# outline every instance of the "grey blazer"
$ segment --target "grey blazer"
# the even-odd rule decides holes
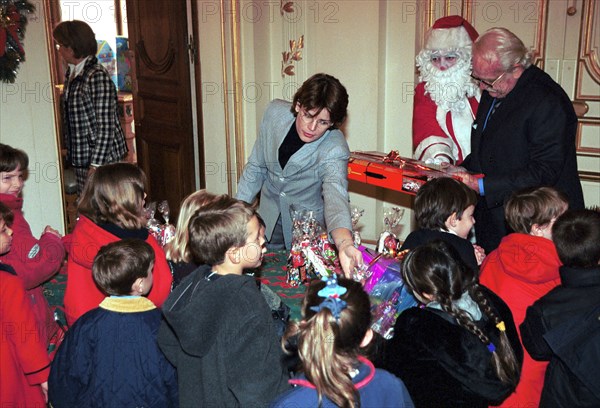
[[[313,211],[316,217],[326,229],[328,233],[337,228],[344,228],[352,230],[348,190],[347,168],[350,151],[344,136],[340,130],[328,130],[320,139],[306,144],[291,157],[283,170],[279,164],[278,151],[281,144],[295,120],[295,116],[290,111],[291,103],[281,100],[273,100],[268,106],[262,120],[258,138],[238,184],[236,198],[252,203],[260,191],[259,213],[266,223],[266,235],[269,240],[281,213],[286,248],[291,249],[292,222],[290,212],[290,205]]]

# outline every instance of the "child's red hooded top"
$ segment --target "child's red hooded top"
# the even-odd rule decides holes
[[[72,324],[84,313],[99,306],[106,295],[99,290],[92,277],[92,266],[94,258],[101,247],[112,242],[125,238],[141,238],[153,247],[155,255],[155,262],[153,270],[153,285],[148,297],[159,308],[170,293],[172,277],[164,252],[154,237],[145,229],[126,230],[111,224],[99,226],[81,214],[72,233],[66,240],[69,254],[67,268],[68,277],[64,300],[65,309],[68,325]]]
[[[518,328],[525,319],[526,309],[541,297],[560,284],[559,268],[561,264],[554,243],[548,239],[520,233],[513,233],[503,238],[498,248],[488,255],[481,266],[480,282],[494,292],[504,300],[512,312],[515,324]],[[545,372],[548,362],[541,362],[533,360],[528,353],[524,353],[524,358],[520,381],[515,392],[506,399],[501,406],[509,407],[518,406],[538,406],[543,386]]]
[[[52,233],[43,233],[39,240],[34,237],[29,226],[22,213],[23,199],[10,194],[0,194],[0,201],[9,207],[13,213],[14,219],[11,228],[13,232],[13,238],[11,250],[0,257],[0,262],[10,265],[20,279],[32,304],[33,311],[40,328],[40,334],[48,346],[48,340],[58,329],[46,299],[43,294],[43,289],[41,285],[47,281],[58,272],[65,257],[65,249],[60,237]]]

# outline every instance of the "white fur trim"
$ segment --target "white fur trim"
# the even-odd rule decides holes
[[[440,29],[432,29],[428,35],[425,44],[425,48],[435,50],[455,49],[458,48],[468,47],[472,46],[472,42],[466,30],[461,26],[457,27]]]
[[[419,160],[425,161],[429,159],[433,159],[437,156],[441,154],[447,155],[449,157],[454,157],[452,150],[453,141],[449,137],[435,136],[430,136],[423,140],[417,147],[414,152],[413,157]]]
[[[467,109],[457,112],[451,112],[453,130],[455,138],[459,145],[462,152],[462,157],[464,158],[471,152],[471,133],[473,121],[474,119],[471,110],[471,106],[466,100]]]

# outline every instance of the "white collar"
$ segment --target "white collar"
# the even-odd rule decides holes
[[[77,64],[69,64],[69,68],[71,72],[70,77],[72,78],[80,74],[81,74],[86,63],[92,56],[91,55],[85,58]]]

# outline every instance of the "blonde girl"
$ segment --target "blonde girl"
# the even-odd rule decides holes
[[[189,246],[189,235],[188,228],[191,217],[201,208],[214,201],[221,196],[210,193],[203,189],[195,192],[186,197],[181,205],[177,223],[175,235],[165,248],[165,253],[173,278],[173,289],[179,284],[184,277],[188,275],[199,266],[193,262]]]
[[[326,280],[317,280],[310,283],[303,304],[303,318],[301,322],[291,327],[284,337],[284,345],[293,337],[297,337],[298,352],[301,363],[302,374],[289,381],[295,388],[284,394],[273,403],[274,407],[304,406],[343,407],[413,407],[412,402],[402,381],[383,370],[375,369],[372,363],[361,354],[361,350],[370,343],[373,336],[370,326],[371,315],[369,297],[358,282],[334,276]]]

